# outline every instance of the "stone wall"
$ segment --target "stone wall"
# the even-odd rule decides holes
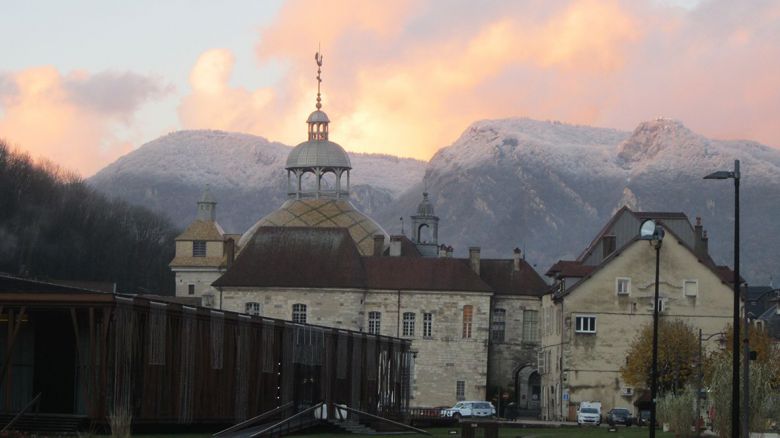
[[[380,312],[380,334],[413,339],[412,350],[416,352],[413,374],[411,406],[436,406],[453,405],[456,401],[457,381],[464,381],[464,399],[484,400],[486,395],[490,299],[490,293],[407,291],[323,289],[286,289],[276,288],[254,289],[224,288],[223,293],[223,309],[244,312],[246,302],[259,302],[264,316],[291,320],[293,304],[307,304],[307,323],[364,331],[368,331],[368,312]],[[473,306],[473,314],[471,338],[463,339],[463,308],[466,304]],[[414,328],[412,333],[405,336],[403,329],[403,313],[414,314]],[[423,336],[423,316],[426,312],[432,315],[431,336]]]

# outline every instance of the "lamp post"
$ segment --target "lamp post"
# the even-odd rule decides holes
[[[732,401],[731,436],[734,438],[739,438],[740,433],[739,428],[740,421],[739,416],[739,400],[740,396],[739,389],[740,380],[739,375],[740,311],[740,302],[739,249],[739,199],[740,169],[740,161],[735,159],[733,171],[716,171],[704,177],[704,179],[734,179],[735,194],[734,198],[735,202],[734,212],[735,216],[734,243],[734,253],[733,288],[734,292],[733,303],[733,326],[734,334],[733,338],[732,371]]]
[[[654,296],[652,358],[651,383],[650,438],[655,438],[656,418],[657,381],[658,343],[659,296],[660,251],[664,235],[664,229],[653,220],[649,219],[644,221],[640,227],[640,239],[644,240],[648,240],[655,249],[656,254],[655,271],[655,285]]]

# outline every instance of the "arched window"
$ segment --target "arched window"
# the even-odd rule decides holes
[[[472,337],[473,312],[473,305],[465,305],[463,308],[463,319],[462,336],[464,339],[468,339]]]
[[[295,303],[292,307],[292,322],[297,323],[305,324],[307,320],[307,308],[306,304]]]

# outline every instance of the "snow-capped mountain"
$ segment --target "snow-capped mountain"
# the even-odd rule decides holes
[[[398,212],[413,212],[424,186],[429,191],[437,213],[441,218],[439,234],[441,242],[454,246],[458,255],[465,256],[468,246],[482,246],[484,257],[509,257],[514,246],[523,249],[528,260],[542,272],[558,259],[573,259],[579,254],[618,208],[627,205],[635,210],[685,212],[692,222],[699,215],[709,233],[711,253],[718,263],[732,265],[733,255],[734,197],[733,181],[702,180],[711,171],[732,169],[736,158],[741,160],[741,248],[743,277],[762,284],[780,275],[780,222],[771,219],[780,213],[780,151],[749,141],[721,141],[708,139],[689,130],[678,121],[662,119],[643,122],[632,132],[521,119],[477,121],[465,131],[457,141],[437,153],[427,166],[424,182],[400,197],[396,205],[379,216],[380,224],[398,223]],[[398,233],[400,225],[392,225],[387,230]]]
[[[106,167],[88,180],[91,185],[101,191],[166,214],[181,228],[192,222],[196,212],[195,205],[207,184],[218,201],[218,219],[227,232],[241,233],[261,217],[277,208],[286,198],[286,182],[285,161],[292,147],[253,135],[209,130],[192,131],[178,131],[151,141]],[[351,173],[352,202],[368,214],[389,203],[422,178],[425,165],[423,161],[386,155],[349,153],[354,170]]]
[[[749,141],[723,141],[708,139],[693,132],[676,120],[660,119],[643,122],[632,132],[526,119],[484,120],[473,124],[453,144],[440,150],[429,163],[380,155],[352,154],[352,202],[379,221],[391,235],[401,232],[399,217],[413,214],[424,190],[428,191],[440,220],[439,241],[454,246],[458,255],[465,255],[469,246],[482,246],[484,257],[509,257],[514,246],[523,249],[527,258],[542,273],[556,260],[576,257],[618,208],[626,204],[637,211],[684,211],[692,221],[700,215],[710,238],[710,250],[718,263],[732,265],[734,181],[703,181],[703,176],[715,170],[731,170],[735,159],[741,159],[741,221],[742,273],[750,282],[763,284],[780,275],[780,222],[772,220],[780,213],[780,151]],[[260,217],[278,207],[286,197],[284,163],[290,147],[254,136],[214,131],[181,131],[150,142],[102,170],[89,181],[98,189],[168,214],[181,227],[194,218],[194,203],[208,183],[219,200],[218,218],[228,232],[242,232]]]

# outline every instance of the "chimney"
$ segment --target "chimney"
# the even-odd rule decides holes
[[[390,240],[390,248],[389,255],[395,257],[401,256],[402,250],[401,251],[402,246],[402,242],[401,240],[402,236],[391,236]]]
[[[471,267],[478,276],[480,273],[480,247],[469,247],[469,259]]]
[[[439,258],[442,258],[447,257],[447,246],[443,244],[441,244],[438,249],[438,254]]]
[[[454,248],[451,246],[447,246],[447,251],[446,256],[451,258],[453,256]]]
[[[377,234],[373,236],[373,255],[376,256],[382,256],[384,247],[384,235],[380,234]]]
[[[703,233],[701,241],[702,243],[702,248],[703,254],[708,254],[708,235],[706,230],[703,230]]]
[[[522,256],[521,250],[519,248],[515,248],[513,252],[513,271],[517,273],[520,269]]]
[[[224,250],[226,257],[226,266],[229,270],[234,261],[235,257],[235,242],[232,238],[228,238],[224,243]]]

